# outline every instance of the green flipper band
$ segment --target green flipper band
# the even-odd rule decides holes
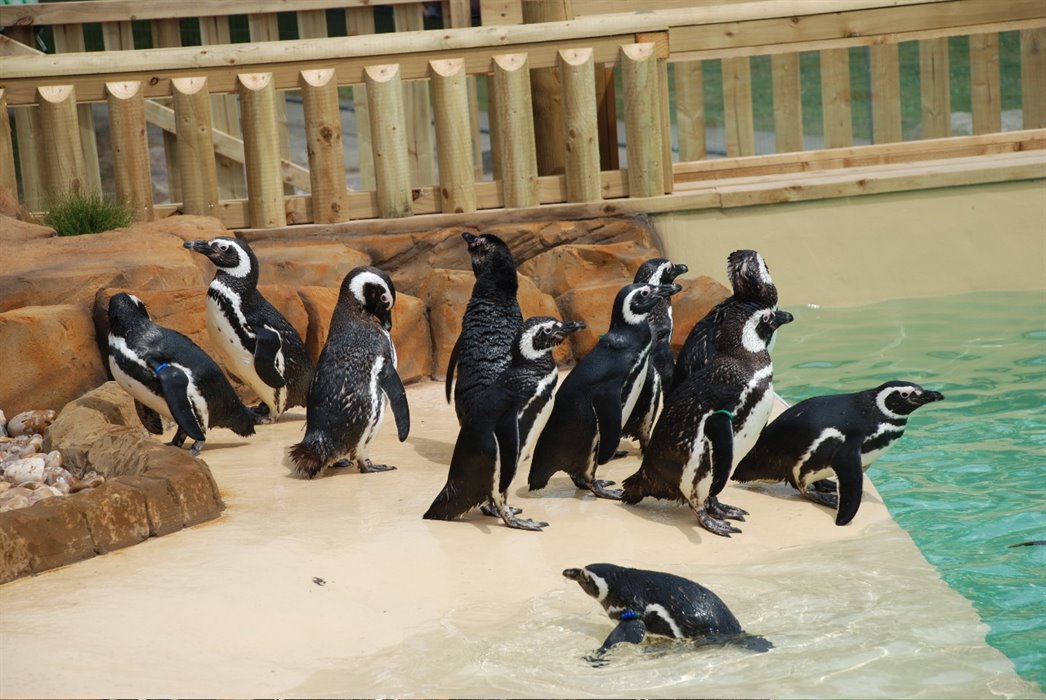
[[[731,421],[734,419],[734,415],[731,411],[724,409],[718,409],[720,410],[713,411],[712,415],[719,414],[723,414],[727,416]]]

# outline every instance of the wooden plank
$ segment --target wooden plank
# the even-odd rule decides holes
[[[403,137],[406,129],[402,84],[398,64],[385,65],[371,66],[366,69],[368,101],[374,113],[383,115],[380,122],[372,125],[373,152],[378,210],[379,216],[386,219],[412,215],[412,194],[409,174],[407,144]]]
[[[978,34],[969,37],[969,54],[971,93],[972,130],[974,134],[992,133],[1001,131],[1001,107],[998,34]]]
[[[311,221],[319,223],[331,223],[347,220],[345,169],[338,92],[333,69],[322,71],[308,71],[301,74],[301,91],[304,113],[304,126],[309,162],[311,201]]]
[[[18,195],[18,184],[16,176],[15,157],[11,133],[9,113],[4,90],[0,87],[0,189],[7,189],[9,193],[17,199]]]
[[[681,161],[703,160],[706,156],[706,142],[702,63],[697,60],[673,64],[676,102],[676,117],[679,145],[679,157]]]
[[[229,94],[212,94],[212,110],[213,128],[239,138],[243,137],[239,104],[235,95]],[[241,198],[249,195],[243,165],[220,155],[216,160],[220,198]],[[202,44],[206,47],[231,44],[230,30],[227,17],[200,17],[200,32]]]
[[[21,202],[30,212],[44,209],[44,190],[42,166],[38,151],[39,128],[35,106],[9,108],[14,118],[15,136],[18,147],[18,162],[22,185]],[[16,46],[19,52],[24,50],[38,56],[40,53],[26,44],[33,40],[33,30],[28,27],[11,27],[5,30],[7,35],[3,38]],[[5,55],[18,55],[8,51]],[[5,89],[5,101],[8,96]],[[11,192],[19,194],[16,189]]]
[[[599,130],[595,86],[595,65],[591,50],[585,49],[561,51],[559,71],[562,78],[562,101],[564,106],[566,199],[571,202],[592,202],[602,200],[602,181],[600,175],[600,155],[598,137]]]
[[[947,136],[951,133],[951,124],[948,61],[948,40],[944,38],[920,41],[919,46],[920,74],[923,138],[935,138]]]
[[[87,181],[79,135],[77,107],[75,89],[71,86],[45,86],[38,89],[39,125],[41,134],[47,136],[38,142],[38,152],[42,160],[45,186],[45,200],[51,200],[70,193],[91,194]]]
[[[248,16],[248,23],[249,35],[252,42],[274,41],[279,40],[279,33],[278,16],[272,12],[264,14],[252,14]],[[276,106],[278,129],[280,137],[280,154],[285,167],[290,163],[292,155],[290,144],[290,132],[286,108],[286,91],[279,92]],[[294,194],[294,187],[285,177],[284,194],[289,195]],[[311,191],[300,183],[294,183],[306,191]]]
[[[885,44],[870,46],[870,67],[871,75],[870,82],[873,129],[873,141],[878,144],[902,141],[901,99],[899,57],[898,44]]]
[[[172,81],[171,85],[178,137],[176,143],[178,162],[193,165],[179,169],[178,173],[182,198],[182,211],[187,214],[217,216],[219,197],[216,160],[213,146],[211,108],[206,78],[185,78]]]
[[[486,77],[467,76],[467,83],[470,121],[474,179],[478,181],[483,179],[485,174],[484,161],[484,152],[481,137],[478,83],[481,79],[485,81]]]
[[[472,18],[471,4],[470,0],[443,0],[442,4],[443,12],[443,26],[446,28],[455,28],[470,27]]]
[[[135,48],[131,21],[126,21],[106,22],[102,24],[103,43],[106,51],[125,50],[131,50]]]
[[[1022,31],[1020,35],[1022,103],[1023,124],[1024,128],[1038,128],[1046,126],[1046,28],[1040,28]]]
[[[358,166],[361,182],[361,189],[368,190],[375,188],[374,164],[370,120],[370,112],[365,85],[358,85],[352,88],[353,106],[355,115],[358,160]],[[375,26],[373,9],[367,7],[346,9],[346,23],[348,36],[356,37],[375,34]]]
[[[778,153],[799,151],[804,149],[799,60],[799,53],[773,55],[771,59],[772,86],[775,139],[775,148]]]
[[[240,99],[244,129],[244,149],[249,211],[251,225],[256,228],[269,228],[286,226],[286,219],[283,201],[283,184],[280,175],[279,135],[277,130],[276,93],[270,73],[240,74]]]
[[[317,10],[300,10],[296,12],[296,17],[299,39],[305,39],[326,38],[328,34],[327,22],[325,9]]]
[[[427,80],[412,80],[404,82],[404,108],[407,119],[408,154],[411,171],[411,182],[415,185],[433,185],[438,181],[434,148],[433,120]],[[402,32],[421,32],[424,28],[422,9],[421,5],[397,5],[392,9],[397,33]],[[426,67],[426,79],[429,72]]]
[[[565,172],[566,153],[564,117],[562,99],[562,88],[557,67],[533,69],[530,77],[531,83],[533,116],[536,133],[542,134],[542,138],[536,140],[538,171],[539,175],[561,174]],[[572,19],[568,6],[569,0],[522,0],[521,5],[523,23],[528,24],[561,21]]]
[[[460,60],[449,59],[431,63],[431,84],[434,108],[440,185],[439,192],[440,210],[444,212],[469,212],[476,210],[475,178],[473,162],[472,135],[468,89],[463,64]]]
[[[181,182],[176,134],[165,130],[162,135],[169,199],[174,202],[182,201]],[[156,48],[165,48],[180,47],[182,42],[179,19],[174,18],[155,19],[151,22],[152,46]],[[156,96],[159,104],[169,107],[173,104],[171,99],[161,96]],[[171,94],[172,89],[168,88],[167,95]]]
[[[628,181],[630,197],[652,196],[665,193],[663,136],[660,86],[657,59],[653,43],[623,45],[621,48],[622,87],[624,92],[626,143],[628,158]]]
[[[77,109],[77,122],[82,153],[83,173],[83,192],[88,193],[101,193],[101,177],[93,112],[90,104],[78,104]],[[55,51],[62,53],[82,53],[86,51],[82,24],[70,24],[54,27],[54,36]]]
[[[140,83],[110,83],[108,87],[109,95],[108,105],[110,134],[114,161],[114,178],[117,197],[134,205],[136,221],[151,221],[153,214],[153,199],[149,152],[146,131],[147,125],[142,92]]]
[[[823,124],[825,146],[830,148],[851,146],[853,142],[852,125],[851,92],[849,68],[849,49],[832,49],[820,52],[821,69]]]
[[[485,27],[500,25],[515,25],[522,24],[522,12],[519,0],[479,0],[479,4],[481,20],[481,25]]]
[[[754,122],[752,104],[750,58],[744,57],[723,59],[721,63],[724,100],[724,119],[727,156],[755,155]]]
[[[497,140],[501,170],[501,178],[506,208],[528,207],[538,205],[537,179],[538,175],[536,156],[529,67],[526,54],[506,54],[494,57],[492,62],[494,107],[497,114],[496,123],[499,133]]]
[[[670,90],[668,76],[668,60],[659,56],[657,60],[658,95],[657,105],[660,113],[663,180],[664,193],[670,193],[673,187],[672,170],[673,154],[671,116],[669,101]]]

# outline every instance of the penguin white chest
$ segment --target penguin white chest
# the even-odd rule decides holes
[[[753,406],[747,417],[734,436],[733,461],[733,467],[737,466],[741,459],[751,450],[758,438],[760,433],[767,423],[774,404],[774,396],[771,379],[772,375],[772,368],[768,368],[756,374],[739,403],[740,408],[750,391],[761,391],[761,394]]]
[[[163,396],[155,393],[121,368],[112,355],[114,351],[112,343],[110,349],[109,366],[115,381],[137,401],[163,416],[173,420],[172,415]]]
[[[272,409],[278,417],[284,407],[277,402],[277,392],[260,378],[254,366],[254,354],[242,344],[239,335],[223,309],[222,304],[212,296],[208,295],[205,318],[208,333],[219,357],[228,370],[253,389],[262,401]],[[212,289],[216,289],[227,304],[239,314],[240,298],[236,293],[220,285],[216,286],[212,282]],[[241,316],[238,320],[242,328],[246,328],[246,319]]]
[[[630,372],[629,377],[632,381],[623,405],[622,416],[622,421],[627,420],[636,406],[643,387],[648,370],[648,365],[649,353],[645,352],[641,356]]]

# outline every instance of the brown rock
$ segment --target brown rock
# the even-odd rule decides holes
[[[672,297],[673,323],[673,331],[671,343],[673,352],[678,353],[681,349],[689,332],[714,306],[727,298],[730,294],[730,290],[712,278],[704,275],[694,278],[677,278],[676,282],[683,287],[682,291]]]
[[[298,240],[260,241],[250,245],[258,260],[260,267],[259,283],[263,285],[320,286],[339,288],[346,274],[356,267],[370,264],[370,258],[367,254],[347,247],[344,243],[312,239],[296,239]]]
[[[0,269],[0,311],[33,305],[74,304],[90,306],[98,289],[108,287],[147,290],[179,289],[200,285],[204,278],[190,251],[182,247],[182,240],[177,236],[157,231],[142,231],[131,228],[90,235],[33,239],[5,249],[4,264]]]
[[[97,487],[63,498],[62,506],[79,511],[85,519],[96,553],[104,553],[141,542],[149,536],[150,528],[145,494],[128,484],[115,481],[107,481]]]
[[[587,285],[597,285],[609,282],[618,282],[622,285],[630,283],[639,267],[647,260],[660,256],[656,249],[643,246],[634,241],[600,245],[562,245],[531,259],[520,266],[520,272],[529,276],[544,290],[556,297]]]
[[[13,544],[15,553],[22,549],[28,553],[30,573],[36,573],[91,557],[97,554],[86,519],[78,509],[67,507],[66,498],[43,499],[30,507],[4,513],[0,529],[8,531],[13,538],[22,540]]]
[[[398,362],[398,373],[404,385],[433,376],[433,342],[425,302],[416,297],[397,293],[396,300],[393,310],[393,324],[391,335],[396,349]]]
[[[17,197],[17,193],[5,187],[0,187],[0,216],[8,217],[21,221],[29,221],[30,217],[29,212],[22,206]],[[3,225],[0,221],[0,230],[3,230]]]
[[[136,489],[144,496],[145,500],[149,532],[149,536],[162,536],[183,528],[183,512],[178,498],[167,479],[144,476],[132,476],[126,475],[114,478],[113,483],[120,483]]]
[[[26,307],[0,313],[0,356],[4,357],[3,379],[0,383],[0,404],[8,415],[35,409],[61,409],[64,404],[106,381],[106,372],[99,352],[89,311],[77,306],[58,305]]]
[[[307,286],[300,287],[297,291],[307,315],[308,323],[307,333],[303,337],[306,349],[314,364],[318,362],[319,355],[326,342],[333,312],[340,292],[338,287],[325,287]]]
[[[55,237],[54,228],[0,214],[0,245],[7,247],[24,243],[25,241]]]
[[[23,524],[24,520],[18,514],[20,510],[0,512],[0,584],[2,584],[28,574],[32,573],[27,538],[17,528]]]
[[[570,291],[558,297],[556,301],[564,319],[585,321],[586,328],[573,334],[571,338],[573,353],[576,358],[581,358],[593,348],[600,337],[608,330],[614,301],[620,289],[632,280],[622,282],[606,282],[602,284],[584,286]]]
[[[209,469],[203,461],[190,455],[184,451],[177,451],[172,448],[163,448],[164,451],[154,450],[149,459],[149,466],[144,475],[149,478],[164,479],[168,484],[168,489],[176,494],[181,511],[183,526],[188,527],[218,517],[225,506]]]
[[[434,269],[419,289],[419,295],[427,307],[433,347],[434,377],[444,379],[451,352],[461,331],[463,315],[472,291],[475,279],[471,271],[440,269]]]

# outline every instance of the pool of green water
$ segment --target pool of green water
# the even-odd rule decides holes
[[[859,391],[893,379],[911,380],[944,393],[946,400],[923,408],[913,414],[904,437],[867,471],[890,510],[950,586],[971,600],[990,630],[987,641],[1009,657],[1023,677],[1046,687],[1046,546],[1010,546],[1046,537],[1046,292],[978,293],[942,298],[894,301],[856,308],[783,307],[795,314],[795,322],[781,329],[774,352],[775,388],[790,403],[820,394]]]

